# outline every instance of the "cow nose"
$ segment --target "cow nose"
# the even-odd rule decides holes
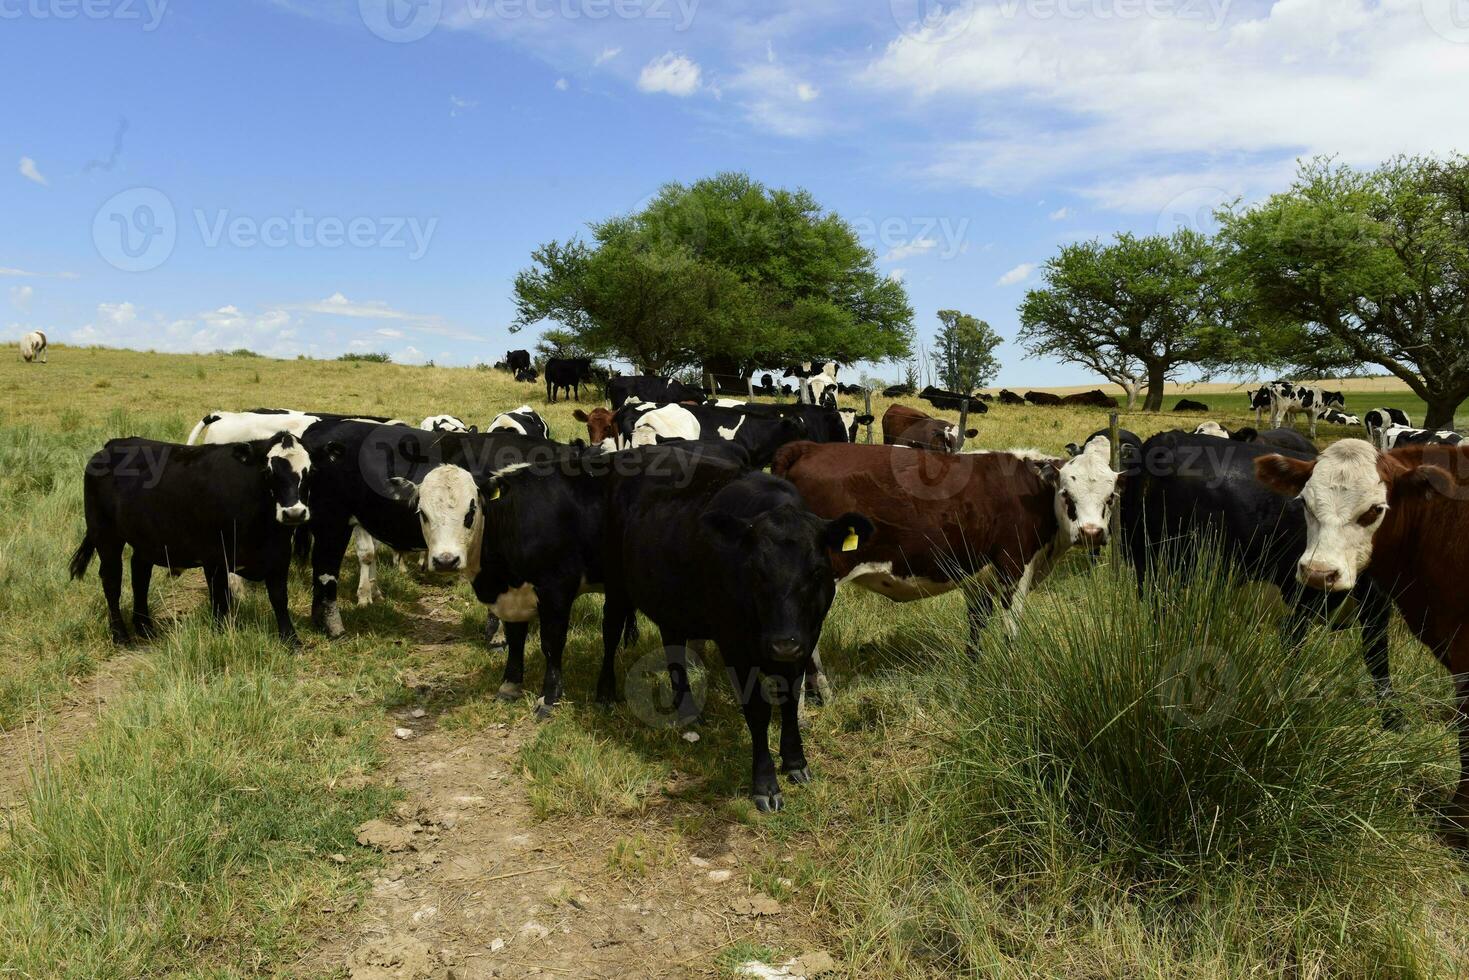
[[[791,638],[772,641],[770,649],[772,658],[779,661],[795,661],[801,657],[802,651],[800,643],[795,639]]]
[[[1088,547],[1094,549],[1099,548],[1106,544],[1107,532],[1105,528],[1092,524],[1082,525],[1079,531],[1082,543]]]
[[[289,525],[294,525],[303,523],[307,521],[309,517],[309,511],[307,507],[303,505],[298,505],[290,507],[281,508],[281,523]]]
[[[461,564],[461,559],[459,555],[448,553],[440,553],[433,557],[432,562],[436,571],[452,571],[458,569]]]
[[[1341,579],[1341,574],[1339,570],[1320,565],[1312,562],[1302,562],[1299,567],[1299,577],[1302,583],[1312,588],[1323,591],[1331,591],[1336,589]]]

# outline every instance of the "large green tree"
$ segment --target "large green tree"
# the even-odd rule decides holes
[[[651,372],[664,373],[699,365],[742,374],[759,367],[820,357],[846,362],[898,360],[910,354],[913,315],[902,284],[879,273],[874,255],[841,217],[823,210],[806,190],[769,189],[743,174],[723,174],[688,185],[668,184],[640,211],[591,224],[589,240],[551,241],[532,252],[532,265],[515,277],[516,329],[542,321],[560,323],[582,349],[622,357]]]
[[[1000,364],[994,353],[1002,340],[987,322],[956,310],[942,310],[937,313],[941,326],[935,341],[935,356],[939,381],[947,389],[967,393],[990,384],[999,372]]]
[[[1456,410],[1469,394],[1469,159],[1461,155],[1444,160],[1416,157],[1399,157],[1366,172],[1319,158],[1302,165],[1291,188],[1255,206],[1224,213],[1221,235],[1231,270],[1258,312],[1257,328],[1247,333],[1251,359],[1315,372],[1375,363],[1403,380],[1427,404],[1426,427],[1452,427]]]
[[[1156,411],[1162,408],[1165,384],[1185,364],[1204,374],[1237,358],[1232,330],[1239,308],[1235,292],[1221,272],[1221,254],[1208,238],[1190,229],[1179,229],[1170,236],[1119,234],[1110,244],[1093,241],[1068,244],[1044,266],[1044,286],[1028,292],[1020,308],[1020,340],[1032,355],[1051,357],[1090,368],[1128,390],[1131,405],[1140,375],[1148,383],[1144,410]]]

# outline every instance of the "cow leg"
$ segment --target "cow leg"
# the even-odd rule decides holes
[[[376,583],[377,542],[360,526],[355,526],[352,532],[351,543],[354,548],[359,566],[359,579],[357,588],[356,605],[364,608],[383,596]]]
[[[289,568],[289,563],[269,574],[266,579],[267,594],[276,620],[278,634],[283,643],[294,649],[300,647],[300,641],[289,614],[287,584]]]
[[[122,579],[122,545],[105,545],[99,542],[98,546],[99,560],[99,576],[102,582],[104,597],[108,606],[109,628],[112,641],[117,644],[127,644],[130,639],[127,627],[121,613],[120,606]]]
[[[535,709],[536,717],[543,720],[551,717],[555,707],[564,693],[562,675],[563,656],[569,627],[569,608],[541,605],[540,610],[540,621],[541,625],[540,642],[545,663],[542,695]]]
[[[630,603],[609,584],[605,592],[602,624],[603,658],[597,686],[596,699],[599,704],[605,707],[612,705],[616,699],[615,656],[620,642],[625,634],[627,620],[634,617]]]
[[[831,702],[834,692],[821,662],[819,647],[811,655],[809,668],[805,674],[804,689],[805,702],[818,707]]]
[[[211,566],[203,569],[208,589],[212,618],[216,625],[222,624],[230,615],[233,609],[233,597],[230,586],[228,569],[224,566]]]
[[[500,700],[513,701],[519,698],[523,692],[524,670],[524,652],[529,629],[529,622],[508,622],[504,623],[507,643],[507,658],[502,683],[497,692],[497,696]]]
[[[342,562],[351,534],[349,525],[343,523],[336,526],[313,526],[312,570],[312,624],[333,640],[345,634],[338,605],[338,581]]]
[[[994,594],[983,585],[974,585],[966,589],[967,618],[969,630],[969,640],[968,651],[971,656],[978,656],[981,652],[981,638],[993,608]]]
[[[747,662],[737,667],[729,666],[728,671],[737,696],[740,700],[752,743],[752,798],[759,812],[778,812],[783,806],[774,760],[769,750],[769,727],[772,711],[761,683],[758,670]]]
[[[1383,590],[1372,584],[1357,593],[1360,606],[1358,616],[1363,634],[1363,651],[1366,664],[1372,677],[1385,728],[1393,732],[1403,727],[1402,713],[1392,702],[1392,690],[1389,659],[1389,625],[1391,613],[1391,599]]]
[[[782,681],[779,704],[781,717],[780,750],[781,758],[781,772],[794,783],[801,784],[809,783],[812,778],[804,752],[799,720],[800,693],[804,683],[801,669],[797,667],[789,671],[784,671],[777,675]]]
[[[133,597],[133,607],[132,624],[134,632],[141,638],[150,639],[157,635],[157,631],[149,609],[149,590],[153,566],[150,561],[134,552],[130,562],[130,574]]]
[[[702,723],[701,712],[693,697],[688,675],[687,657],[691,643],[694,654],[704,660],[705,641],[688,641],[682,637],[665,634],[663,638],[666,662],[675,710],[675,726],[682,729],[692,728]]]

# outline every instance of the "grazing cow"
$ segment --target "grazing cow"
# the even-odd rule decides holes
[[[1246,394],[1249,402],[1249,407],[1255,411],[1257,429],[1262,424],[1264,411],[1271,409],[1271,395],[1269,386],[1264,386],[1254,390],[1247,390]]]
[[[1333,409],[1327,409],[1318,413],[1318,419],[1329,424],[1348,426],[1362,426],[1362,421],[1359,417]]]
[[[1381,448],[1385,451],[1411,445],[1446,445],[1455,446],[1460,444],[1464,438],[1460,433],[1452,430],[1427,430],[1393,426],[1383,431],[1381,438]]]
[[[832,408],[836,408],[838,388],[836,380],[832,375],[822,373],[806,378],[806,390],[809,396],[810,404]]]
[[[1382,435],[1388,429],[1394,427],[1413,428],[1412,418],[1405,412],[1399,409],[1383,407],[1370,410],[1363,415],[1363,423],[1369,441],[1384,449],[1389,448],[1382,445]]]
[[[535,368],[519,369],[515,373],[515,381],[522,383],[536,383],[539,378],[539,373]]]
[[[509,431],[543,440],[550,438],[549,428],[545,420],[527,404],[497,416],[488,427],[486,431]]]
[[[588,358],[560,358],[552,357],[545,362],[544,369],[546,380],[548,402],[556,403],[558,392],[563,391],[580,401],[580,387],[589,377],[593,362]]]
[[[1029,590],[1047,576],[1057,560],[1074,544],[1096,550],[1106,543],[1113,499],[1121,477],[1109,467],[1110,444],[1104,439],[1091,441],[1081,455],[1068,461],[1006,452],[959,454],[922,453],[895,446],[849,446],[796,443],[777,453],[772,473],[791,479],[815,514],[832,517],[847,511],[861,511],[877,528],[870,544],[836,557],[837,578],[903,603],[942,594],[966,585],[972,646],[976,646],[993,604],[997,601],[1013,627]]]
[[[964,438],[977,437],[978,431],[972,428],[961,434],[956,423],[933,418],[922,411],[901,405],[891,405],[882,417],[883,444],[925,449],[954,453],[961,450]]]
[[[970,413],[986,414],[989,408],[982,400],[972,395],[949,391],[931,385],[924,388],[917,397],[928,402],[936,409],[959,411],[967,400]]]
[[[614,413],[605,408],[598,407],[589,413],[577,408],[573,413],[573,418],[587,427],[589,445],[610,452],[622,447],[618,433]]]
[[[1461,774],[1448,814],[1458,844],[1469,842],[1469,655],[1469,605],[1464,602],[1463,570],[1469,563],[1469,447],[1417,446],[1384,454],[1363,440],[1347,439],[1328,447],[1317,461],[1303,461],[1281,455],[1261,457],[1255,464],[1259,481],[1277,493],[1299,500],[1309,517],[1301,546],[1292,553],[1300,583],[1338,596],[1357,587],[1367,572],[1392,598],[1408,626],[1451,673],[1455,683]],[[1385,654],[1376,675],[1382,690],[1387,690],[1388,674]]]
[[[1119,404],[1115,398],[1095,389],[1090,391],[1070,394],[1060,398],[1060,404],[1064,406],[1078,406],[1114,409],[1118,408]]]
[[[451,415],[437,415],[425,418],[420,424],[419,428],[426,431],[445,432],[462,432],[478,431],[476,427],[468,425],[458,418]]]
[[[1026,404],[1026,399],[1014,392],[1003,388],[999,395],[999,400],[1002,405],[1017,406]]]
[[[23,360],[28,363],[39,360],[39,363],[48,363],[47,353],[48,343],[44,332],[38,330],[27,333],[20,341],[20,354]]]
[[[1209,411],[1209,407],[1205,404],[1187,399],[1181,399],[1174,407],[1173,412],[1205,412]]]
[[[1320,414],[1333,407],[1341,408],[1345,406],[1344,392],[1338,391],[1328,391],[1319,387],[1302,386],[1283,381],[1267,386],[1270,400],[1272,427],[1280,427],[1283,421],[1288,426],[1296,413],[1303,412],[1308,416],[1311,438],[1315,439],[1318,418]]]
[[[526,350],[514,350],[508,351],[504,362],[509,370],[515,373],[532,370],[532,362],[530,353]]]
[[[917,389],[913,385],[906,383],[900,383],[885,388],[881,393],[883,397],[891,398],[904,397],[911,397],[915,395]]]
[[[667,403],[684,402],[703,403],[707,397],[700,388],[673,379],[651,376],[620,376],[610,379],[607,386],[607,394],[613,411],[620,409],[633,397],[643,402]]]
[[[85,534],[70,562],[71,578],[79,579],[97,553],[113,642],[126,643],[130,637],[120,609],[123,548],[132,548],[133,629],[141,636],[153,636],[156,628],[148,607],[149,582],[154,565],[171,570],[203,567],[214,619],[222,620],[231,609],[230,574],[265,582],[281,640],[294,645],[298,640],[287,609],[287,581],[293,531],[312,516],[308,504],[314,460],[297,437],[283,431],[270,438],[226,445],[184,446],[138,438],[114,439],[88,461],[84,477]],[[321,455],[340,459],[340,447],[323,446]]]
[[[1036,406],[1058,406],[1062,404],[1060,396],[1048,392],[1030,391],[1023,397],[1026,402]]]
[[[807,436],[807,423],[801,415],[766,415],[742,410],[707,406],[664,405],[637,415],[629,442],[630,447],[649,446],[672,440],[701,441],[723,440],[738,445],[748,454],[750,465],[757,470],[768,466],[776,451],[785,444]]]
[[[800,493],[788,482],[762,473],[749,473],[721,459],[699,458],[681,478],[642,473],[612,476],[606,531],[603,683],[607,681],[624,622],[638,609],[658,626],[666,653],[679,723],[694,724],[698,713],[688,681],[685,647],[691,640],[712,640],[717,644],[744,713],[752,744],[752,797],[759,812],[779,811],[784,804],[768,739],[772,695],[781,712],[780,771],[798,785],[811,779],[798,722],[799,692],[835,592],[834,558],[861,547],[872,535],[872,523],[855,512],[824,520],[805,509]]]

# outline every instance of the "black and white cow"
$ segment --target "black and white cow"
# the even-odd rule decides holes
[[[747,452],[751,466],[760,470],[769,465],[776,451],[785,444],[807,437],[807,427],[803,416],[776,416],[760,415],[740,409],[714,406],[664,405],[636,414],[628,446],[635,448],[676,440],[697,441],[722,440],[736,444]]]
[[[47,353],[48,343],[45,333],[38,330],[27,333],[20,341],[20,354],[23,360],[28,363],[35,361],[42,363],[48,363]]]
[[[1413,421],[1407,413],[1399,409],[1383,407],[1370,410],[1363,415],[1363,423],[1369,441],[1382,448],[1382,436],[1388,428],[1413,428]]]
[[[188,434],[185,444],[222,444],[267,438],[276,432],[284,431],[299,436],[311,425],[321,421],[339,421],[348,420],[379,424],[406,426],[406,421],[377,416],[355,415],[321,412],[307,412],[291,409],[259,408],[239,412],[217,411],[203,417]]]
[[[1257,429],[1263,423],[1263,413],[1271,408],[1271,400],[1270,387],[1267,385],[1255,390],[1247,390],[1246,394],[1249,402],[1249,407],[1255,411]]]
[[[467,424],[457,417],[445,414],[427,417],[420,423],[419,428],[426,431],[445,432],[466,432],[477,431],[477,427]]]
[[[548,402],[555,403],[559,392],[563,391],[580,401],[580,386],[587,380],[591,373],[592,363],[589,358],[562,358],[552,357],[545,362],[544,371],[546,381]]]
[[[1345,397],[1342,391],[1328,391],[1322,388],[1297,385],[1291,382],[1280,381],[1266,387],[1270,397],[1272,427],[1293,424],[1293,416],[1302,411],[1308,416],[1311,438],[1315,438],[1318,418],[1330,408],[1345,408]]]
[[[1381,450],[1388,451],[1402,446],[1417,445],[1443,445],[1458,446],[1464,441],[1464,436],[1456,431],[1450,430],[1428,430],[1394,426],[1384,430],[1381,435]]]
[[[486,431],[509,431],[541,439],[550,439],[549,427],[545,420],[527,404],[497,416],[488,427]]]
[[[803,421],[806,428],[805,439],[815,442],[857,442],[859,427],[870,424],[874,421],[873,416],[848,408],[835,409],[829,406],[797,404],[744,404],[738,408],[747,414],[765,418],[797,418]]]
[[[834,379],[838,373],[840,365],[834,361],[806,361],[787,367],[783,373],[783,377],[800,379],[814,377],[818,375],[826,375]]]
[[[123,548],[132,548],[133,630],[145,637],[156,633],[148,604],[148,589],[153,566],[171,570],[203,567],[216,622],[228,615],[232,604],[229,575],[265,582],[281,639],[294,645],[298,640],[287,607],[287,583],[293,531],[308,520],[314,458],[293,434],[282,432],[268,439],[224,445],[184,446],[139,438],[113,439],[88,461],[83,482],[86,531],[70,562],[71,578],[80,579],[96,553],[114,642],[126,643],[130,637],[120,609]],[[340,458],[340,448],[325,444],[318,452],[322,458]]]
[[[1318,414],[1317,418],[1321,421],[1329,424],[1345,426],[1362,426],[1363,422],[1358,416],[1343,412],[1336,409],[1326,409]]]
[[[812,779],[797,719],[803,679],[836,590],[832,553],[854,549],[873,535],[873,523],[856,513],[825,521],[805,509],[800,495],[788,481],[707,457],[694,461],[683,477],[643,473],[612,475],[605,536],[604,681],[623,633],[623,625],[635,610],[642,611],[660,630],[674,692],[676,721],[684,726],[696,722],[699,713],[688,678],[686,647],[693,640],[712,640],[718,645],[752,740],[752,795],[758,811],[780,811],[784,802],[767,738],[773,699],[781,713],[780,770],[798,785]]]
[[[699,388],[674,379],[652,376],[618,376],[610,379],[607,385],[607,393],[611,407],[615,411],[622,408],[631,398],[646,403],[704,402],[707,395]]]

